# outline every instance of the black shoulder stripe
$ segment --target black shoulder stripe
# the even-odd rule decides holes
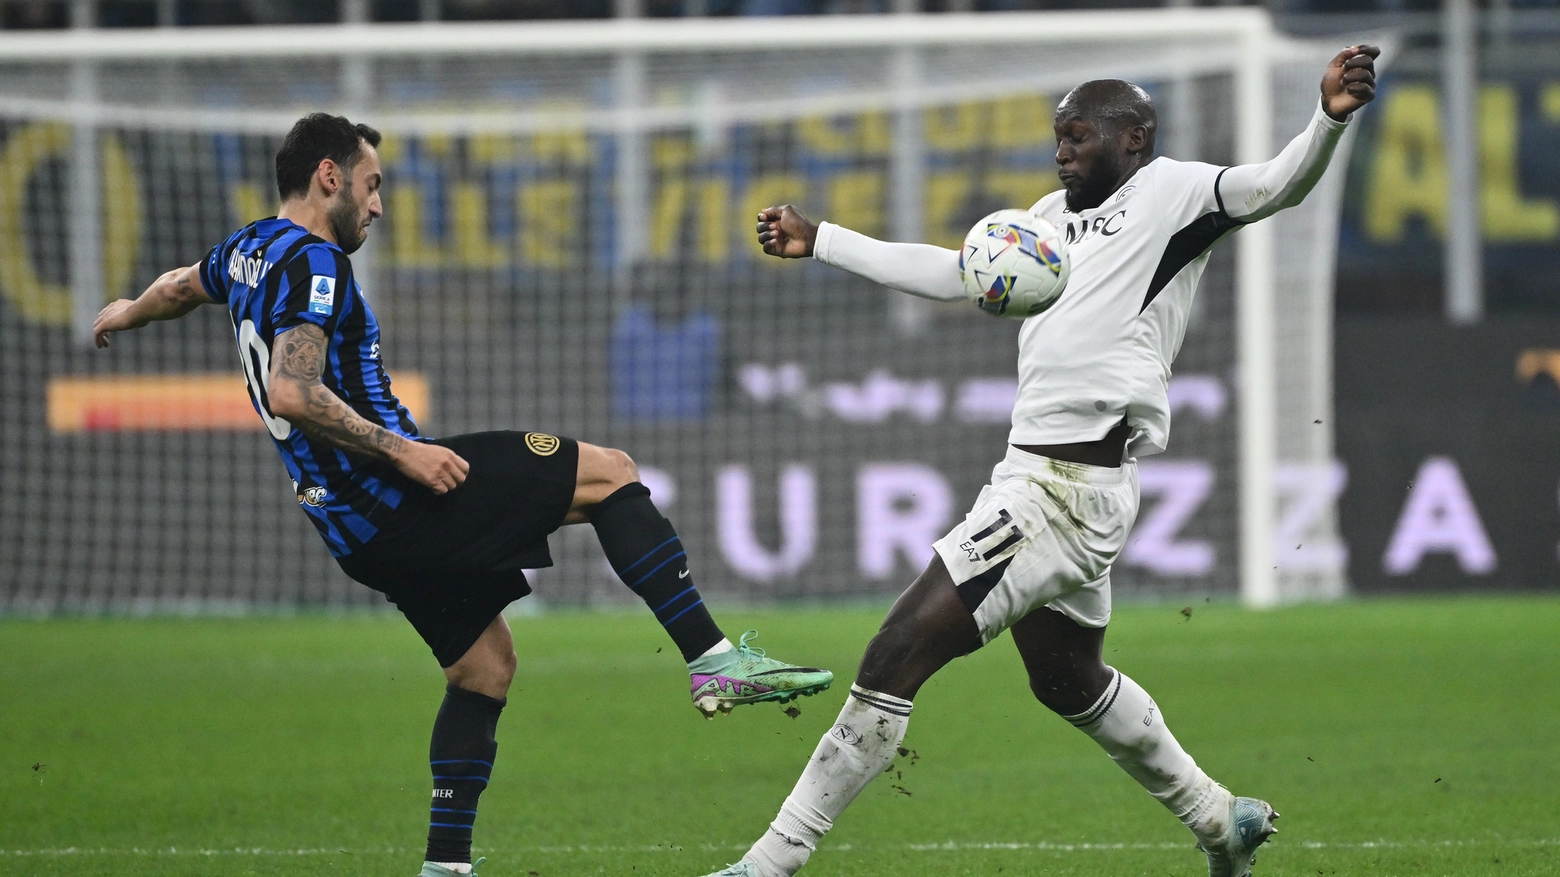
[[[323,239],[309,233],[305,233],[296,238],[288,245],[279,258],[272,263],[274,268],[279,270],[270,276],[283,272],[289,267],[303,247],[312,243],[324,243]],[[265,253],[275,241],[288,233],[292,229],[284,229],[265,241],[258,252]]]
[[[338,306],[334,308],[327,321],[328,334],[341,335],[341,341],[344,347],[350,345],[355,350],[357,345],[362,339],[362,333],[358,332],[355,338],[342,333],[343,320],[363,320],[362,309],[352,294],[354,279],[353,267],[348,257],[338,250],[334,250],[333,257],[337,275]]]
[[[294,254],[285,264],[278,266],[288,282],[288,297],[292,298],[301,294],[306,302],[309,291],[308,279],[312,272],[312,266],[307,258],[299,258]]]
[[[268,274],[265,282],[266,287],[262,302],[262,309],[259,315],[265,322],[263,337],[270,339],[273,328],[270,315],[275,306],[280,293],[281,280],[287,268],[299,250],[310,241],[311,235],[304,235],[287,247],[280,258],[273,263],[273,268]]]
[[[1229,231],[1243,224],[1222,211],[1205,214],[1174,234],[1169,241],[1154,274],[1140,309],[1141,314],[1177,274],[1198,258],[1221,237]]]
[[[1222,194],[1220,190],[1220,184],[1224,173],[1228,171],[1228,167],[1220,170],[1215,180],[1214,188],[1214,192],[1219,213],[1229,215],[1222,200]]]
[[[349,257],[338,249],[332,253],[337,269],[338,279],[338,287],[350,285],[353,278],[353,267]]]
[[[259,257],[264,258],[270,246],[289,231],[286,227],[275,232],[256,247],[255,252]],[[257,231],[252,224],[249,228],[251,237],[258,237]],[[283,256],[287,255],[285,250]]]

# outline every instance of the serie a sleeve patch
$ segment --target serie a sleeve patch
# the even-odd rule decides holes
[[[310,280],[309,312],[313,314],[329,315],[333,312],[334,296],[336,278],[323,275],[313,275]]]

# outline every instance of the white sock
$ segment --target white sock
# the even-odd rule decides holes
[[[446,869],[458,874],[471,874],[473,866],[469,863],[431,863]]]
[[[1201,838],[1220,838],[1226,832],[1231,794],[1207,776],[1174,738],[1149,693],[1131,679],[1113,669],[1114,677],[1099,700],[1086,713],[1064,717],[1102,746],[1112,759]]]
[[[769,829],[743,858],[756,863],[763,877],[789,877],[798,871],[837,818],[873,778],[877,777],[894,761],[906,730],[913,702],[854,686],[835,725],[824,735],[798,781]]]
[[[733,650],[736,646],[727,638],[723,638],[720,642],[712,646],[698,657],[694,660],[697,660],[714,655],[721,654]],[[689,662],[690,668],[693,662]]]

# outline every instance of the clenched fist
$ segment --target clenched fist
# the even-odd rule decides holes
[[[1372,100],[1375,94],[1375,80],[1374,61],[1380,54],[1379,46],[1359,45],[1346,48],[1331,60],[1325,71],[1321,84],[1321,93],[1325,112],[1333,119],[1342,121],[1350,114]]]
[[[818,227],[809,221],[799,209],[789,204],[765,209],[758,214],[757,232],[760,244],[766,254],[783,258],[806,258],[812,255]]]

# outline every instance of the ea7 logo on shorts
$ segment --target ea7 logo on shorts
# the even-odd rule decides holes
[[[310,278],[309,312],[315,314],[329,315],[333,309],[334,293],[336,278],[320,275],[315,275]]]
[[[525,443],[532,452],[539,456],[549,456],[555,453],[561,445],[560,439],[551,435],[539,433],[527,433],[525,437]]]
[[[321,486],[314,486],[305,489],[299,496],[299,501],[312,507],[323,507],[327,498],[327,492],[325,487]]]
[[[861,744],[862,739],[856,731],[844,724],[837,724],[830,730],[829,735],[842,742],[848,745],[857,746]]]

